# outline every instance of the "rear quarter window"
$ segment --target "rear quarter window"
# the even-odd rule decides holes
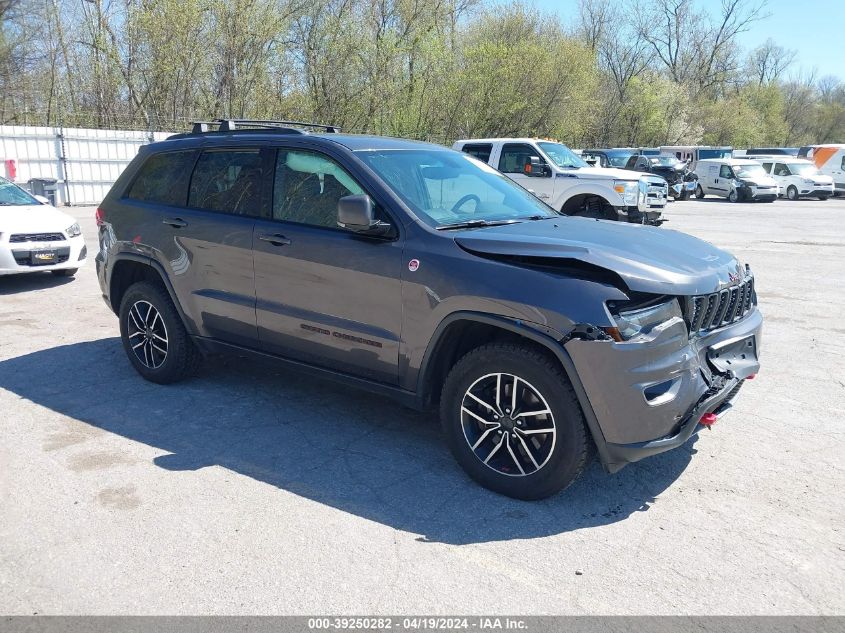
[[[187,182],[196,157],[196,151],[179,151],[154,154],[145,161],[124,197],[131,199],[148,202],[152,202],[174,206],[184,206],[187,198]]]
[[[465,144],[460,150],[468,154],[475,158],[489,164],[490,156],[492,152],[492,144]]]

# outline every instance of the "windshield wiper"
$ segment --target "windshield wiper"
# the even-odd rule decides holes
[[[435,228],[438,230],[447,230],[465,228],[485,227],[517,223],[521,220],[509,219],[511,220],[493,220],[475,219],[466,221],[440,225]]]

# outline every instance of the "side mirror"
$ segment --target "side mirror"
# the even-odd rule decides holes
[[[337,214],[337,222],[339,226],[353,232],[362,234],[379,236],[387,234],[391,230],[391,225],[375,219],[372,201],[368,195],[364,194],[345,196],[338,201]]]
[[[524,165],[523,171],[524,175],[531,177],[543,177],[547,176],[546,166],[542,163],[540,157],[532,156]]]
[[[33,197],[37,200],[42,204],[46,205],[50,205],[51,204],[50,200],[46,197],[42,195],[34,195]]]

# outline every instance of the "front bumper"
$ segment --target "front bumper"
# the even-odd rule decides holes
[[[5,238],[0,239],[0,275],[8,275],[26,273],[80,268],[84,265],[87,257],[87,250],[83,236],[79,235],[75,237],[49,242],[38,241],[9,243]],[[47,252],[54,253],[55,257],[52,263],[43,264],[38,261],[38,254]]]
[[[738,384],[759,370],[758,352],[762,333],[762,315],[755,307],[741,320],[699,336],[689,337],[686,324],[680,319],[675,319],[655,329],[649,337],[640,342],[595,341],[572,339],[565,343],[603,437],[605,467],[613,473],[626,464],[679,446],[687,440],[697,428],[702,415],[715,411],[734,398]],[[724,361],[725,349],[731,354],[729,366]]]
[[[642,210],[635,206],[622,206],[618,207],[614,207],[616,211],[618,221],[639,224],[645,224],[659,226],[664,220],[661,218],[662,214],[662,207],[650,209]]]
[[[777,198],[780,192],[778,187],[766,187],[745,186],[737,188],[741,199],[746,200],[761,201],[778,199]]]

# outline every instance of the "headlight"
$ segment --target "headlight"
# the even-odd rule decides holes
[[[815,182],[811,179],[805,179],[807,178],[803,179],[803,183],[811,185]]]
[[[78,223],[74,223],[69,227],[65,230],[66,234],[70,237],[75,237],[81,235],[81,229]]]
[[[676,317],[683,318],[678,299],[673,299],[667,302],[650,307],[620,312],[612,316],[616,326],[616,332],[609,332],[615,339],[626,341],[643,334],[647,334],[657,326]]]
[[[614,189],[623,199],[626,206],[637,206],[638,181],[614,181]]]

